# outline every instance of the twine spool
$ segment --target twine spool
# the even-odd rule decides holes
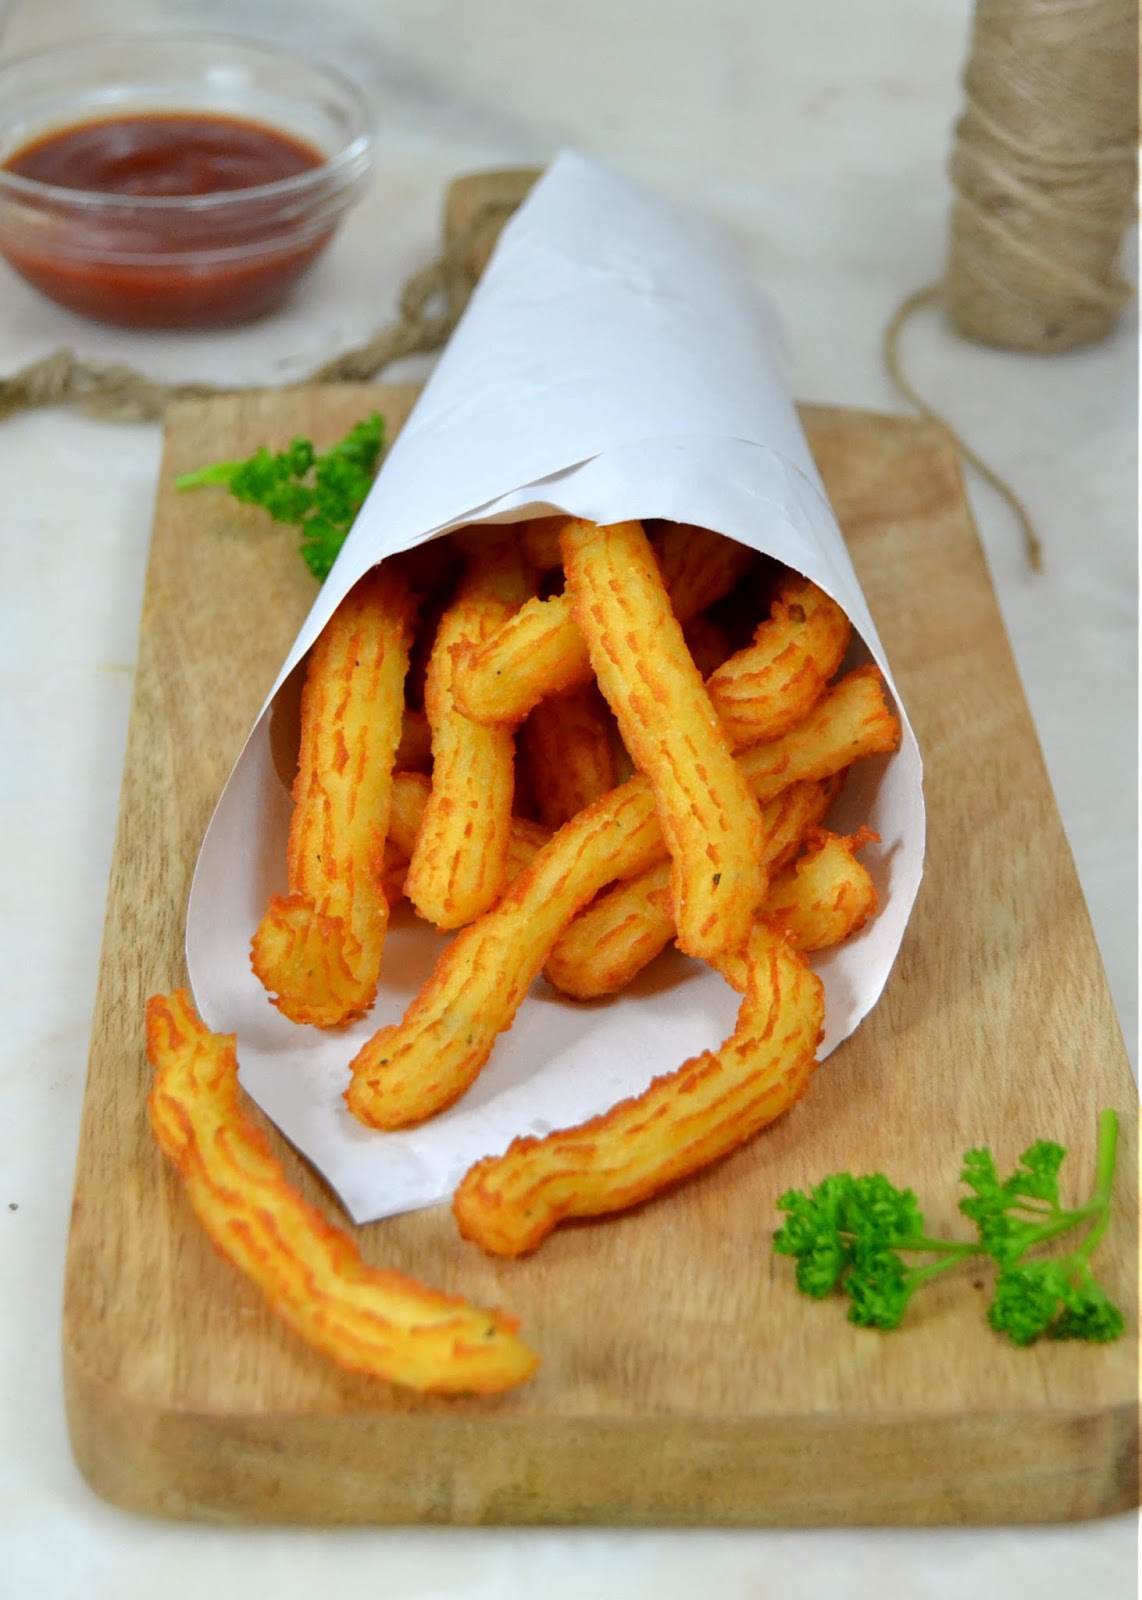
[[[1119,271],[1125,237],[1136,216],[1139,81],[1136,0],[978,0],[964,82],[965,100],[949,165],[954,194],[945,279],[905,298],[884,333],[885,367],[901,393],[923,414],[947,421],[917,393],[903,372],[898,345],[904,325],[919,308],[941,301],[958,333],[983,344],[1045,355],[1093,342],[1107,334],[1133,294]],[[1014,491],[957,436],[963,456],[1005,498],[1020,524],[1030,567],[1042,567],[1041,547],[1028,512]]]
[[[1124,240],[1135,214],[1138,107],[1137,10],[1134,0],[977,0],[970,54],[964,75],[965,107],[958,125],[949,171],[956,191],[943,300],[957,327],[970,338],[992,345],[1045,354],[1089,343],[1106,334],[1132,295],[1118,271]]]

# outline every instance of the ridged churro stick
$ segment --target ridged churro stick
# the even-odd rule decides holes
[[[430,791],[430,781],[425,775],[415,772],[394,773],[389,837],[386,842],[385,884],[390,906],[403,895],[405,875],[423,819]],[[529,865],[539,851],[552,837],[551,829],[530,820],[513,816],[510,820],[507,856],[507,882],[511,881]]]
[[[750,745],[738,751],[735,758],[757,802],[762,806],[793,782],[809,778],[827,778],[847,768],[853,761],[896,751],[900,743],[901,724],[886,702],[881,674],[872,663],[854,669],[822,694],[804,720],[778,739]]]
[[[852,628],[842,609],[815,584],[792,571],[781,579],[768,618],[758,626],[751,644],[731,656],[706,679],[706,688],[720,721],[735,748],[781,736],[806,715],[840,665],[848,647]]]
[[[619,992],[676,937],[669,887],[670,865],[668,859],[629,879],[615,884],[582,911],[561,934],[544,966],[544,976],[561,992],[577,1000],[597,999]],[[837,781],[793,783],[761,811],[764,835],[763,860],[769,873],[775,872],[796,854],[807,831],[821,822],[835,794]]]
[[[539,702],[517,732],[518,752],[526,764],[531,793],[539,817],[550,829],[559,827],[620,782],[618,733],[612,716],[595,683],[585,684]]]
[[[821,983],[779,934],[760,923],[753,929],[747,946],[748,981],[734,1031],[719,1048],[693,1057],[672,1073],[656,1078],[645,1092],[580,1125],[539,1138],[516,1138],[503,1156],[483,1159],[468,1171],[454,1195],[453,1209],[461,1234],[495,1255],[516,1256],[533,1249],[562,1221],[611,1213],[633,1206],[733,1150],[788,1109],[807,1088],[822,1030],[824,1011]]]
[[[478,721],[517,723],[541,700],[591,680],[592,670],[584,638],[575,624],[570,595],[562,594],[546,599],[531,599],[483,645],[456,651],[455,690],[457,702],[467,715]],[[659,537],[655,555],[676,617],[683,623],[726,593],[757,559],[756,552],[709,530],[681,524],[668,524]],[[543,536],[548,543],[567,519],[545,519]]]
[[[509,887],[498,906],[463,931],[442,954],[429,981],[411,1003],[401,1022],[378,1031],[351,1063],[353,1078],[345,1097],[352,1113],[369,1126],[392,1129],[420,1123],[457,1100],[485,1065],[499,1033],[511,1026],[516,1010],[566,924],[606,883],[635,876],[666,856],[649,780],[638,774],[562,827]],[[768,800],[797,780],[828,778],[860,758],[896,748],[901,727],[885,701],[879,674],[873,667],[858,669],[826,693],[806,723],[803,740],[793,734],[760,749],[774,751],[767,764],[759,763],[759,784]]]
[[[405,893],[422,916],[439,928],[454,929],[473,920],[497,900],[505,881],[514,781],[514,742],[512,730],[504,726],[481,726],[462,714],[455,705],[453,646],[480,642],[499,627],[534,590],[534,577],[515,539],[489,530],[471,548],[468,567],[457,594],[441,620],[427,670],[424,699],[432,746],[432,787],[405,881]]]
[[[575,619],[588,644],[592,667],[636,768],[650,778],[660,823],[672,858],[671,892],[679,946],[687,953],[710,960],[743,944],[766,890],[761,819],[688,650],[643,528],[635,521],[603,527],[570,519],[560,533],[567,589],[573,598]]]
[[[365,576],[343,600],[312,649],[302,696],[300,753],[287,857],[288,895],[273,897],[251,944],[252,966],[276,1005],[290,1020],[332,1027],[364,1014],[374,1001],[389,910],[382,885],[384,844],[388,827],[393,765],[402,730],[405,680],[416,602],[400,569],[386,562]]]
[[[353,1078],[344,1098],[353,1114],[370,1126],[391,1129],[413,1125],[446,1108],[467,1089],[487,1060],[498,1034],[508,1027],[562,928],[608,881],[641,870],[662,853],[663,846],[648,783],[637,778],[604,797],[563,827],[509,886],[496,907],[460,932],[439,958],[431,978],[411,1003],[401,1023],[380,1029],[351,1062]]]
[[[498,1312],[480,1310],[395,1271],[372,1269],[362,1261],[350,1236],[332,1226],[290,1186],[263,1133],[242,1111],[234,1036],[211,1034],[194,1013],[185,990],[147,1001],[147,1046],[155,1077],[148,1104],[155,1139],[180,1173],[189,1201],[209,1237],[227,1259],[253,1283],[269,1304],[303,1339],[346,1368],[422,1391],[491,1393],[516,1385],[532,1375],[538,1360],[516,1335],[519,1322]]]

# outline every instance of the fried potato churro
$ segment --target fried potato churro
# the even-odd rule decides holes
[[[514,1386],[533,1374],[538,1359],[517,1336],[518,1322],[498,1312],[480,1310],[397,1272],[366,1266],[348,1235],[330,1224],[291,1187],[263,1132],[244,1115],[240,1099],[234,1037],[209,1033],[195,1014],[184,990],[150,998],[147,1007],[147,1048],[155,1076],[148,1104],[155,1140],[177,1169],[196,1216],[219,1251],[252,1282],[268,1303],[304,1340],[347,1369],[422,1391],[492,1393]]]
[[[404,894],[404,880],[423,818],[430,790],[430,782],[426,776],[415,772],[394,773],[389,835],[385,849],[385,887],[390,907]],[[552,836],[551,830],[539,823],[514,816],[510,818],[506,876],[509,883],[525,869]]]
[[[639,773],[562,827],[514,882],[494,909],[462,931],[441,956],[427,984],[412,1001],[401,1022],[378,1031],[351,1062],[353,1077],[345,1096],[350,1111],[366,1124],[388,1130],[417,1124],[452,1104],[474,1081],[566,925],[607,883],[635,876],[665,858],[666,849],[649,780]],[[755,756],[757,788],[767,802],[796,780],[830,778],[858,759],[897,747],[901,727],[887,705],[877,669],[859,668],[828,691],[805,725],[804,749],[792,735],[753,750],[777,752],[765,762]],[[751,750],[736,757],[743,769]]]
[[[384,563],[359,582],[340,605],[313,648],[302,695],[299,767],[293,790],[294,808],[288,846],[288,895],[273,897],[251,944],[252,966],[276,1005],[290,1020],[332,1028],[364,1014],[374,1002],[389,909],[382,887],[384,843],[388,827],[393,761],[401,737],[404,683],[416,603],[399,568]]]
[[[806,715],[840,665],[851,638],[851,625],[841,608],[816,585],[795,573],[787,573],[781,580],[768,618],[758,626],[751,645],[731,656],[706,680],[706,689],[734,748],[783,735]]]
[[[697,525],[668,522],[661,524],[653,540],[654,555],[676,619],[683,624],[725,596],[759,561],[758,552],[729,538]]]
[[[776,740],[753,744],[739,751],[735,758],[756,800],[763,805],[795,780],[828,778],[850,766],[854,761],[895,751],[901,740],[901,724],[886,701],[882,678],[878,668],[871,664],[854,669],[825,691],[802,722]]]
[[[544,968],[544,977],[561,992],[579,1000],[598,999],[619,992],[676,937],[669,887],[670,865],[668,860],[606,890],[568,925],[554,946]],[[804,836],[823,819],[836,793],[836,782],[805,781],[793,784],[763,808],[763,860],[769,872],[774,872],[799,850]]]
[[[833,947],[860,930],[876,912],[877,894],[870,872],[855,856],[866,844],[877,842],[878,836],[866,827],[846,837],[818,828],[810,831],[803,854],[772,879],[763,914],[769,924],[779,927],[794,947],[806,953]]]
[[[516,725],[543,699],[590,681],[591,673],[585,642],[575,625],[570,596],[564,593],[545,598],[531,598],[481,646],[468,645],[455,650],[454,690],[458,705],[465,715],[480,723]]]
[[[596,685],[591,682],[539,702],[519,729],[518,749],[526,764],[531,796],[541,822],[554,830],[619,783],[618,735],[612,715]]]
[[[592,670],[585,642],[574,620],[571,597],[567,593],[529,601],[499,630],[481,645],[458,650],[454,683],[458,706],[470,717],[481,722],[518,724],[542,699],[590,681]],[[724,595],[757,558],[753,551],[708,530],[680,524],[666,524],[659,536],[657,562],[676,618],[683,623]],[[545,518],[542,539],[547,543],[569,519]]]
[[[504,1155],[479,1161],[465,1176],[454,1195],[453,1209],[461,1234],[491,1254],[513,1257],[532,1250],[562,1221],[607,1214],[633,1206],[733,1150],[792,1106],[807,1087],[823,1026],[823,992],[819,980],[779,934],[759,922],[748,941],[749,979],[733,1034],[718,1049],[695,1056],[672,1073],[655,1079],[645,1092],[580,1125],[544,1137],[515,1139]]]
[[[649,785],[636,778],[581,813],[558,832],[508,888],[496,907],[459,933],[441,955],[430,978],[397,1024],[380,1029],[351,1062],[352,1080],[344,1097],[352,1113],[369,1126],[390,1129],[413,1125],[446,1108],[468,1088],[486,1062],[499,1033],[508,1027],[561,930],[576,912],[614,877],[638,872],[663,851]]]
[[[505,881],[513,789],[514,739],[510,728],[475,724],[455,707],[453,646],[480,642],[496,630],[534,590],[534,577],[514,538],[489,531],[474,549],[456,597],[441,619],[426,674],[424,700],[432,744],[432,786],[405,882],[405,893],[419,913],[440,929],[454,929],[472,921],[497,900]]]
[[[743,944],[766,890],[766,875],[761,861],[762,823],[686,646],[642,526],[632,521],[605,527],[569,520],[560,533],[567,589],[573,597],[575,619],[588,644],[592,667],[636,767],[650,779],[662,828],[672,859],[671,892],[679,946],[689,954],[709,959]]]

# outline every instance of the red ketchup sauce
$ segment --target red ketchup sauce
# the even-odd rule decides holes
[[[7,172],[57,188],[107,196],[106,204],[85,208],[61,204],[48,227],[24,230],[4,241],[2,254],[25,279],[60,304],[90,317],[134,327],[214,326],[246,320],[271,310],[324,247],[334,230],[331,225],[315,232],[298,223],[295,204],[277,195],[208,211],[117,206],[116,198],[208,196],[270,184],[321,167],[326,160],[320,151],[285,131],[243,119],[188,112],[143,114],[92,121],[56,130],[16,150],[2,165]]]

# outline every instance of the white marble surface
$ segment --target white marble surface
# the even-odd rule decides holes
[[[0,1596],[3,1600],[244,1595],[254,1585],[281,1598],[377,1589],[392,1600],[521,1600],[525,1597],[844,1596],[1124,1596],[1137,1593],[1137,1524],[1133,1517],[1058,1529],[739,1532],[223,1530],[160,1525],[119,1514],[93,1499],[71,1464],[59,1393],[58,1322],[70,1188],[120,778],[159,439],[157,428],[105,426],[50,412],[0,425],[0,840],[0,1094]],[[372,192],[300,298],[272,321],[225,337],[128,336],[80,323],[0,274],[0,371],[65,342],[169,375],[275,382],[363,334],[390,310],[398,284],[433,248],[443,184],[459,170],[538,161],[569,143],[720,217],[741,240],[788,322],[798,397],[890,409],[896,405],[879,363],[879,332],[900,296],[940,273],[948,198],[944,170],[970,13],[967,0],[705,0],[532,0],[530,6],[457,0],[153,0],[26,0],[9,14],[0,53],[95,29],[190,22],[309,42],[359,72],[377,98],[382,148]],[[1136,1029],[1136,321],[1133,314],[1099,347],[1043,362],[958,344],[932,313],[914,327],[906,349],[914,376],[1023,494],[1045,540],[1047,574],[1028,578],[1009,516],[986,488],[971,490],[985,547],[1132,1053]]]

